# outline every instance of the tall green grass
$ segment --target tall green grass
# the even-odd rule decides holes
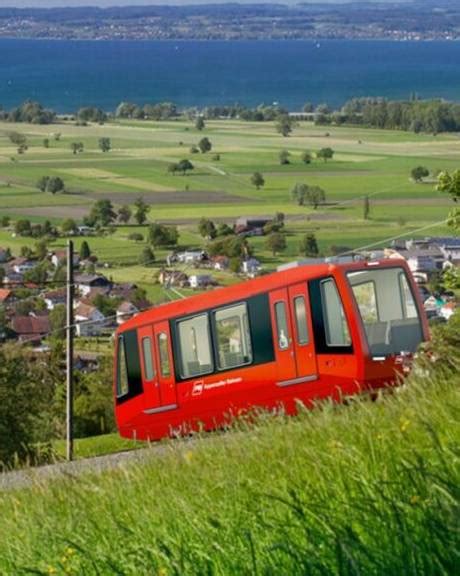
[[[354,399],[346,406],[326,404],[313,411],[301,411],[298,417],[262,414],[253,422],[242,422],[228,434],[198,436],[190,440],[168,442],[145,451],[144,461],[124,464],[111,471],[44,481],[35,480],[30,488],[0,493],[0,574],[54,574],[121,575],[244,574],[431,575],[458,573],[459,527],[459,447],[460,379],[456,371],[446,378],[422,378],[376,402]]]

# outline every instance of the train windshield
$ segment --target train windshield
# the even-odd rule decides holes
[[[418,346],[423,339],[423,332],[418,308],[404,269],[397,267],[382,269],[368,269],[348,273],[347,276],[360,312],[372,356],[384,356],[404,352],[415,352]]]

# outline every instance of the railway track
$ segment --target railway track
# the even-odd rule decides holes
[[[42,484],[51,480],[68,479],[74,478],[86,473],[101,473],[105,471],[123,467],[128,464],[142,463],[165,454],[172,449],[165,445],[157,445],[142,447],[137,449],[119,452],[106,455],[87,458],[70,462],[63,462],[37,467],[11,471],[0,473],[0,491],[20,489]]]

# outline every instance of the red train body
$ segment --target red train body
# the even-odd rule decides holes
[[[416,287],[405,263],[390,261],[300,266],[235,285],[160,306],[140,314],[122,325],[117,331],[114,386],[116,418],[120,434],[125,437],[149,440],[184,433],[197,428],[213,429],[227,422],[229,418],[255,406],[271,409],[282,405],[287,413],[295,413],[298,400],[307,405],[319,399],[329,397],[339,400],[344,396],[393,384],[420,342],[428,338],[428,328]]]

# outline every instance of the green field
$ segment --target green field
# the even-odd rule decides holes
[[[315,233],[321,254],[328,255],[332,246],[355,248],[371,245],[378,247],[390,237],[443,233],[448,230],[442,223],[450,207],[450,198],[435,191],[434,181],[416,184],[409,177],[411,169],[418,165],[426,166],[433,173],[457,168],[460,160],[460,141],[456,135],[427,135],[351,127],[319,127],[303,121],[287,139],[277,134],[273,123],[254,123],[234,120],[208,121],[203,132],[196,131],[193,122],[182,119],[168,122],[121,121],[83,127],[63,122],[50,126],[0,123],[0,217],[7,215],[14,219],[26,217],[38,222],[49,219],[58,224],[65,218],[72,217],[79,221],[88,213],[93,202],[101,198],[110,198],[116,207],[134,202],[139,195],[152,206],[148,219],[179,225],[181,247],[202,247],[206,244],[197,231],[197,223],[202,216],[231,223],[239,216],[273,215],[278,211],[286,214],[287,249],[275,257],[268,251],[263,238],[249,239],[256,255],[266,269],[299,257],[299,239],[306,233]],[[146,234],[146,227],[122,226],[112,234],[88,239],[91,249],[113,280],[133,280],[147,289],[150,298],[156,301],[166,296],[152,280],[155,269],[138,266],[137,261],[144,244],[127,240],[131,231]],[[317,208],[295,205],[289,191],[298,182],[321,186],[326,192],[326,205]],[[34,185],[44,175],[60,176],[66,183],[66,193],[53,195],[39,191]],[[0,228],[0,246],[10,246],[16,255],[24,244],[34,246],[34,239],[13,237],[10,230]],[[327,145],[335,150],[334,159],[327,162],[314,158],[310,165],[301,163],[301,153],[306,150],[314,153]],[[196,167],[186,176],[168,174],[167,165],[188,157]],[[7,136],[13,130],[27,136],[28,150],[20,156]],[[205,154],[190,154],[189,149],[204,135],[212,141],[213,150]],[[261,171],[266,185],[258,191],[249,181],[253,171]],[[111,138],[112,150],[105,154],[98,149],[98,139],[103,136]],[[290,152],[290,164],[281,166],[277,155],[283,148]],[[156,267],[163,265],[168,250],[155,250]],[[370,197],[370,220],[363,220],[363,198]],[[76,141],[84,143],[84,153],[73,155],[69,145]],[[66,240],[61,238],[49,247],[63,248]],[[233,282],[232,276],[220,278],[223,283]],[[43,138],[49,138],[50,148],[43,147]],[[59,141],[54,140],[55,133],[61,134]],[[82,241],[76,238],[76,249]],[[216,152],[221,160],[213,159]]]
[[[200,574],[226,576],[230,574],[351,575],[415,574],[451,576],[458,567],[459,468],[458,464],[460,392],[458,373],[440,379],[415,381],[397,393],[373,403],[362,399],[345,406],[326,405],[293,418],[263,415],[254,423],[242,423],[226,434],[197,437],[146,449],[144,460],[124,464],[106,472],[65,475],[59,479],[32,480],[31,487],[0,493],[0,573],[9,575],[42,574],[130,575],[134,576]],[[106,446],[114,445],[109,436]]]

